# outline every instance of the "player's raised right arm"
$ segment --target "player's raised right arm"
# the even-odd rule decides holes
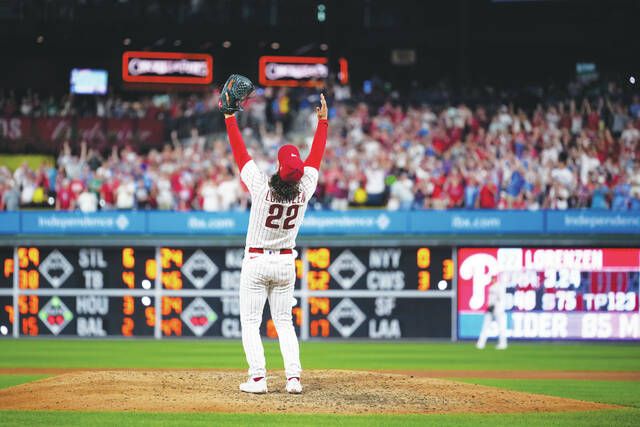
[[[325,149],[327,136],[328,124],[328,108],[323,94],[320,95],[321,101],[321,106],[316,108],[318,119],[318,124],[309,155],[305,161],[304,166],[319,169]]]
[[[233,155],[240,171],[242,171],[245,164],[252,159],[247,150],[241,134],[234,114],[225,114],[225,123]]]

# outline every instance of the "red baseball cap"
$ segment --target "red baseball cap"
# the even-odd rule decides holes
[[[302,178],[304,171],[304,167],[298,148],[293,145],[284,145],[279,149],[278,154],[279,168],[278,172],[281,179],[286,182],[297,182]]]

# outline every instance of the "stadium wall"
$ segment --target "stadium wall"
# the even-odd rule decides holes
[[[444,211],[388,211],[364,210],[360,211],[335,212],[311,211],[307,213],[300,232],[300,236],[389,235],[464,235],[473,234],[486,235],[538,234],[557,235],[571,234],[586,235],[640,235],[640,212],[575,210],[561,211]],[[207,213],[203,212],[117,211],[91,213],[48,211],[26,211],[22,212],[8,212],[0,214],[0,234],[7,235],[173,235],[244,236],[249,216],[248,212]]]
[[[297,332],[302,339],[476,339],[486,310],[487,285],[498,279],[507,283],[509,333],[512,339],[577,340],[640,340],[640,305],[638,299],[640,280],[640,215],[633,213],[583,210],[526,212],[462,211],[392,212],[384,211],[308,212],[298,240],[293,316]],[[240,329],[237,293],[248,213],[158,212],[103,212],[92,214],[73,212],[29,211],[3,213],[0,217],[0,260],[4,269],[0,281],[0,337],[76,336],[80,337],[239,338]],[[266,309],[261,332],[271,338],[277,336]]]

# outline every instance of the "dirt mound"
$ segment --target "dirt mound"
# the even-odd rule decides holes
[[[72,372],[34,382],[0,390],[0,409],[29,410],[196,412],[265,412],[330,413],[370,414],[375,413],[437,413],[470,412],[477,413],[555,411],[581,411],[613,408],[609,405],[511,391],[438,379],[413,376],[359,371],[325,370],[305,371],[303,381],[305,389],[303,395],[288,395],[284,389],[284,379],[281,373],[269,378],[269,393],[265,395],[252,395],[238,392],[238,384],[246,378],[243,373],[226,371],[86,371]]]

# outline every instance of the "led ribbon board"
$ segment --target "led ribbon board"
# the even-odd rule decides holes
[[[175,84],[210,84],[213,80],[213,56],[206,54],[160,52],[128,51],[123,54],[122,63],[122,80],[129,83],[152,83]]]
[[[262,86],[270,86],[305,87],[320,87],[324,86],[324,81],[329,75],[329,70],[328,59],[323,57],[278,56],[262,56],[259,60],[259,81]]]

